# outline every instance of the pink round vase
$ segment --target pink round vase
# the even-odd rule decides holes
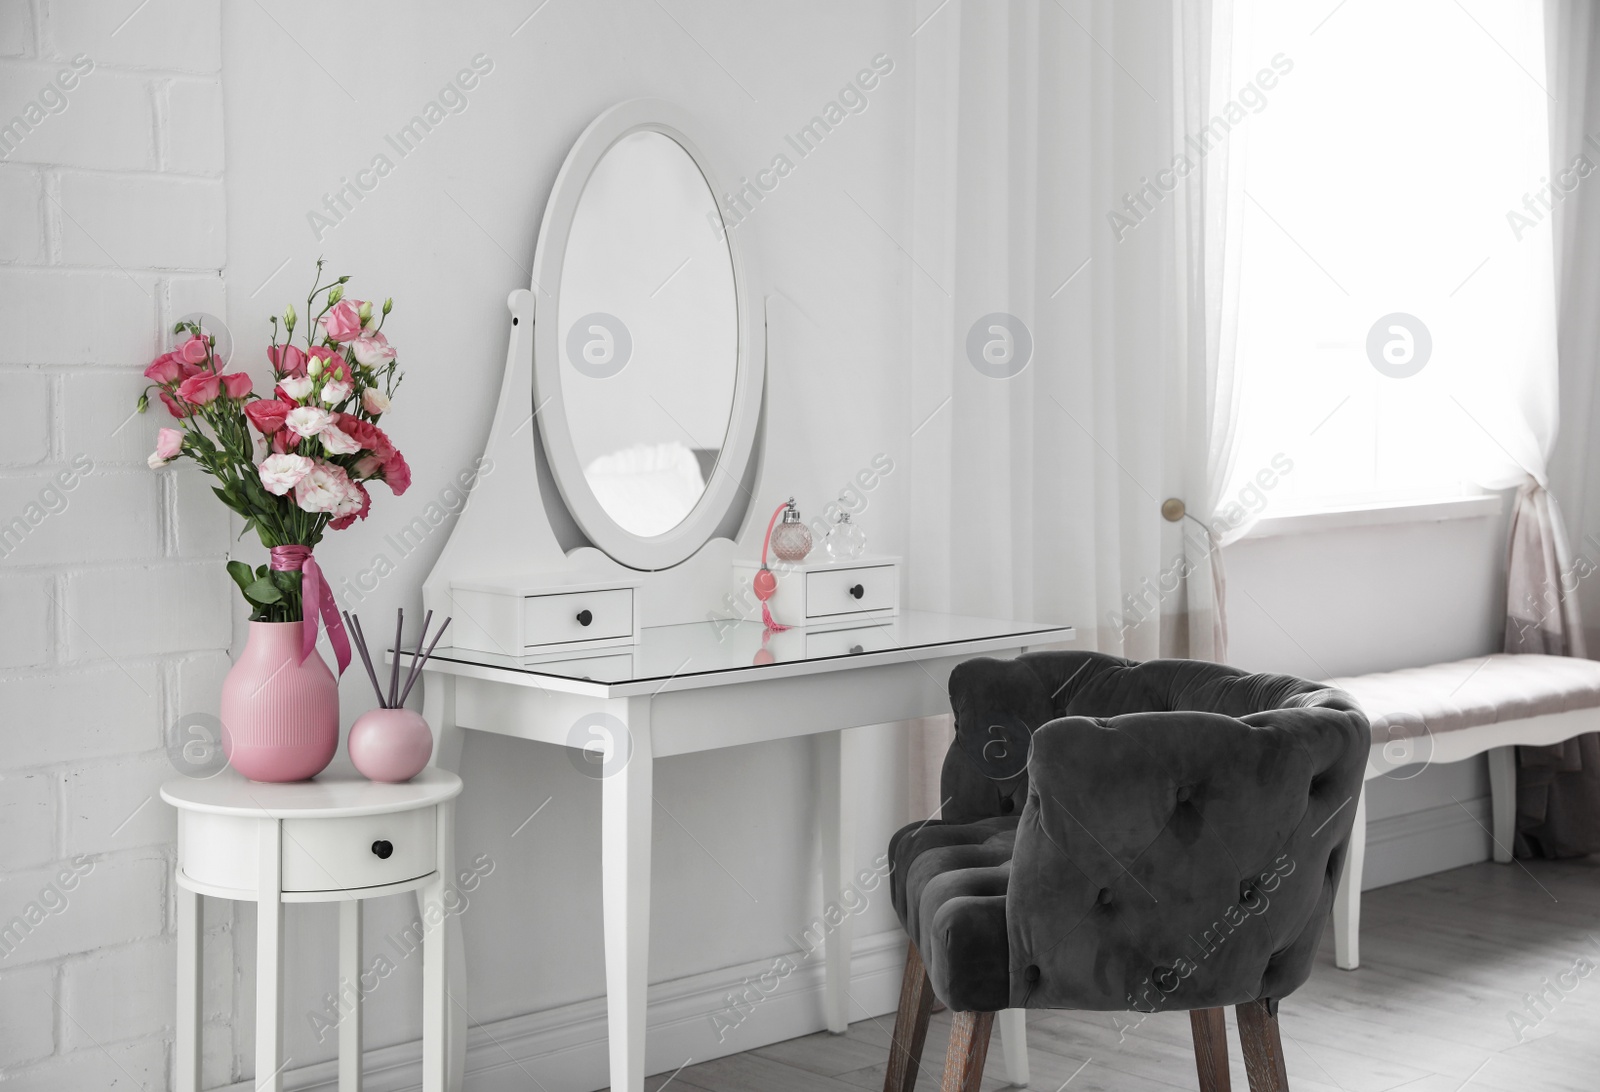
[[[358,718],[350,730],[348,748],[352,763],[361,774],[372,781],[394,783],[408,781],[426,767],[432,751],[433,737],[426,720],[415,711],[403,707],[372,709]]]
[[[308,779],[325,769],[338,749],[339,725],[337,681],[319,654],[314,652],[301,661],[302,622],[251,622],[246,648],[227,676],[222,687],[221,706],[225,754],[233,768],[251,781],[290,782]]]

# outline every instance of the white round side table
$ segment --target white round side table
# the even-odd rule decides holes
[[[463,786],[457,775],[430,767],[406,784],[380,784],[361,779],[322,776],[307,782],[276,784],[250,782],[229,769],[207,779],[175,778],[162,786],[161,797],[179,810],[176,878],[178,949],[175,1085],[178,1092],[198,1092],[200,1084],[201,895],[256,902],[258,909],[255,1089],[281,1092],[288,1061],[282,1058],[282,939],[285,902],[340,902],[339,995],[355,994],[338,1024],[339,1090],[360,1092],[362,1057],[360,990],[362,950],[360,900],[404,892],[418,892],[424,928],[423,1092],[445,1092],[446,960],[444,892],[452,860],[454,800]]]

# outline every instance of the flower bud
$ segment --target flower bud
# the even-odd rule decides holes
[[[336,285],[327,293],[327,301],[330,306],[338,303],[343,296],[343,290],[342,283]]]
[[[288,329],[292,330],[296,324],[296,313],[293,305],[288,305],[285,309],[283,316],[285,324]]]
[[[390,298],[386,298],[382,306],[382,313],[385,317],[391,312],[393,304],[392,297]]]
[[[337,284],[343,285],[345,283],[350,279],[349,275],[343,275],[338,278]]]
[[[323,369],[322,359],[313,357],[310,361],[307,367],[308,374],[314,377],[320,375]]]
[[[364,325],[372,319],[372,306],[370,302],[363,302],[361,306],[358,310],[358,317]]]
[[[137,404],[137,412],[142,414],[147,411],[149,403],[148,392],[143,392],[139,397]]]

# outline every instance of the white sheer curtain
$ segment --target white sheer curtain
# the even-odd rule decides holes
[[[1600,452],[1594,434],[1597,359],[1600,355],[1600,315],[1594,304],[1600,289],[1600,205],[1590,173],[1600,169],[1600,148],[1595,135],[1600,124],[1600,22],[1589,0],[1546,0],[1545,11],[1550,111],[1551,215],[1556,292],[1561,431],[1550,465],[1550,491],[1530,484],[1520,489],[1510,554],[1511,574],[1506,649],[1585,656],[1589,639],[1581,624],[1580,600],[1592,619],[1600,609],[1594,578],[1600,553],[1590,522],[1599,510]],[[1600,736],[1588,735],[1554,747],[1519,748],[1517,854],[1562,857],[1600,852]],[[1577,558],[1571,555],[1554,494],[1560,494],[1581,544]]]
[[[1179,151],[1198,161],[1179,186],[1176,253],[1180,278],[1178,297],[1187,407],[1186,513],[1183,538],[1186,563],[1187,656],[1223,662],[1227,657],[1226,586],[1221,549],[1248,530],[1247,521],[1228,519],[1223,510],[1235,463],[1239,403],[1235,367],[1244,197],[1242,163],[1249,134],[1248,117],[1229,123],[1227,107],[1238,93],[1234,59],[1236,5],[1239,17],[1248,18],[1246,7],[1231,0],[1183,0],[1178,6],[1179,29],[1174,48],[1174,125]]]
[[[1144,659],[1185,649],[1182,530],[1160,518],[1162,500],[1201,486],[1186,473],[1196,449],[1183,440],[1196,416],[1185,396],[1214,384],[1215,367],[1189,373],[1188,338],[1222,347],[1199,331],[1221,329],[1189,311],[1187,278],[1215,258],[1212,231],[1192,237],[1189,221],[1216,190],[1176,193],[1163,186],[1191,110],[1174,113],[1183,74],[1200,62],[1204,50],[1185,39],[1188,68],[1174,63],[1178,34],[1212,33],[1214,21],[1195,15],[1214,5],[1166,0],[1066,0],[1036,4],[951,3],[921,5],[915,37],[916,110],[909,275],[914,369],[911,404],[914,565],[910,575],[912,603],[925,609],[1066,621],[1078,626],[1078,646]],[[922,816],[935,810],[938,772],[949,738],[948,718],[933,718],[912,738],[912,809]],[[1032,345],[1026,365],[1005,379],[983,374],[968,347],[976,327],[976,346],[1016,344],[1014,330],[1025,328]]]

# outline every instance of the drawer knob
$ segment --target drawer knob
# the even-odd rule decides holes
[[[380,859],[386,860],[393,854],[393,847],[390,841],[384,840],[378,840],[373,843],[370,850]]]
[[[590,625],[593,619],[592,611],[585,609],[576,614],[576,619],[580,625],[586,627]]]
[[[853,644],[849,650],[850,654],[860,654],[864,652],[864,647],[860,644]]]
[[[861,599],[864,595],[864,586],[858,583],[852,586],[848,590],[849,594],[856,599]]]

